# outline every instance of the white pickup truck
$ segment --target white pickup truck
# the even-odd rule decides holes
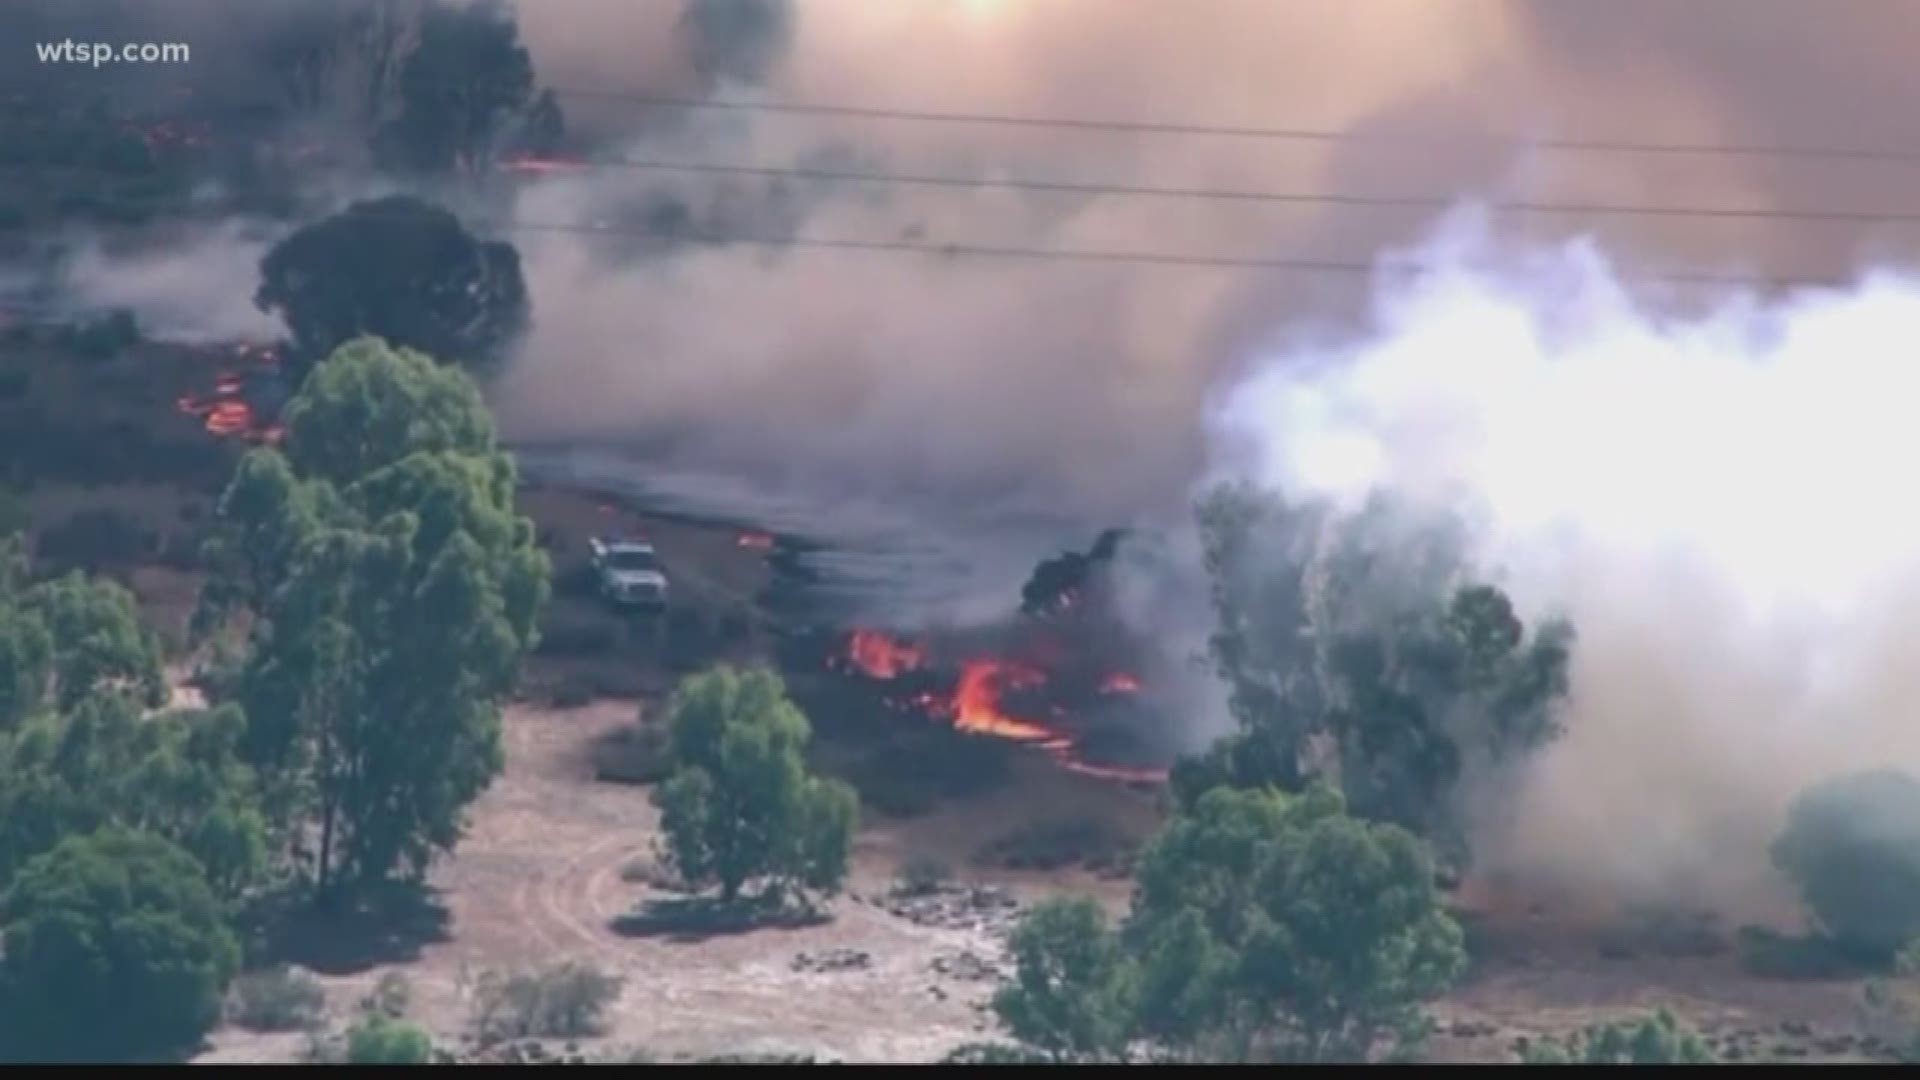
[[[653,611],[664,610],[668,604],[669,584],[653,545],[642,541],[625,539],[594,538],[590,540],[591,562],[599,591],[609,601],[619,606]]]

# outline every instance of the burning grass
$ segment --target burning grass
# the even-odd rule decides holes
[[[931,719],[958,733],[1038,748],[1067,770],[1105,780],[1134,783],[1161,783],[1167,778],[1166,769],[1092,759],[1086,754],[1088,721],[1103,713],[1110,714],[1142,692],[1143,681],[1129,670],[1091,668],[1086,656],[1053,640],[1037,639],[1016,655],[975,649],[950,666],[938,662],[933,645],[892,636],[873,629],[858,629],[847,635],[839,651],[828,659],[828,666],[856,684],[869,687],[891,711]]]

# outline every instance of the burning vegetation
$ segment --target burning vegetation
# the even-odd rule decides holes
[[[268,418],[271,414],[259,399],[254,383],[264,376],[278,376],[281,358],[275,349],[243,342],[233,347],[230,359],[235,366],[223,369],[216,375],[213,391],[206,395],[185,395],[177,400],[176,407],[183,414],[196,418],[208,433],[218,438],[232,438],[255,444],[277,444],[285,433],[278,423]]]
[[[1035,746],[1071,772],[1124,782],[1156,783],[1166,780],[1167,770],[1097,762],[1088,758],[1080,728],[1121,699],[1130,699],[1142,691],[1142,680],[1131,672],[1115,670],[1090,679],[1079,668],[1085,658],[1062,658],[1066,663],[1049,663],[1046,648],[1030,648],[1019,655],[991,654],[969,655],[949,664],[936,660],[934,647],[868,628],[848,633],[844,647],[829,665],[846,676],[869,683],[891,709],[951,725],[957,731]]]
[[[1106,611],[1103,569],[1111,562],[1121,534],[1110,531],[1088,553],[1071,553],[1043,562],[1022,594],[1021,616],[1010,626],[991,633],[942,635],[937,639],[914,640],[863,627],[849,632],[828,665],[846,677],[868,685],[889,709],[942,722],[961,732],[1034,746],[1071,771],[1117,781],[1153,783],[1166,780],[1166,769],[1095,760],[1092,744],[1143,714],[1145,682],[1138,672],[1139,650]]]

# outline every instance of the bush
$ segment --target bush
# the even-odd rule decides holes
[[[4,900],[4,1013],[11,1052],[35,1060],[87,1060],[167,1054],[191,1048],[219,1018],[224,991],[237,966],[239,950],[197,862],[179,847],[151,834],[110,827],[88,835],[70,837],[28,863],[15,877]]]
[[[1848,775],[1814,785],[1797,797],[1789,811],[1787,826],[1771,847],[1774,864],[1796,882],[1812,917],[1836,942],[1867,960],[1884,961],[1920,933],[1920,780],[1899,772],[1887,770]]]
[[[1625,1021],[1591,1026],[1563,1044],[1553,1040],[1541,1040],[1529,1044],[1520,1054],[1524,1063],[1533,1064],[1695,1064],[1715,1063],[1716,1057],[1698,1033],[1663,1010],[1638,1021]]]
[[[347,1064],[424,1064],[429,1061],[432,1051],[431,1041],[426,1032],[416,1025],[382,1016],[372,1016],[350,1030],[348,1037]]]
[[[389,971],[380,978],[373,989],[360,1003],[362,1012],[371,1015],[397,1019],[405,1016],[411,1004],[412,992],[411,984],[403,974],[397,971]]]
[[[924,856],[911,859],[900,869],[896,886],[896,892],[908,896],[922,896],[938,891],[952,878],[952,870],[944,861]]]
[[[267,1032],[309,1030],[319,1026],[323,1020],[326,1000],[324,990],[317,979],[307,972],[284,965],[241,975],[233,985],[228,1006],[228,1017],[231,1022],[250,1030]]]
[[[586,963],[568,962],[537,973],[485,974],[474,994],[474,1028],[483,1044],[518,1038],[572,1038],[593,1035],[599,1032],[605,1010],[619,996],[622,980]]]

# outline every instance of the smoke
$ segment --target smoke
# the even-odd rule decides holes
[[[283,230],[236,218],[216,226],[189,229],[165,245],[113,252],[98,235],[82,234],[70,241],[55,272],[56,294],[72,315],[119,308],[133,312],[144,335],[156,338],[196,342],[242,339],[273,340],[285,332],[280,320],[257,309],[251,301],[259,276],[259,261]]]
[[[1855,286],[1777,296],[1726,295],[1700,312],[1638,296],[1595,244],[1579,243],[1516,253],[1493,247],[1469,217],[1412,254],[1442,269],[1381,279],[1367,329],[1335,345],[1264,355],[1257,373],[1222,396],[1213,415],[1225,463],[1293,496],[1353,506],[1381,492],[1474,522],[1473,560],[1535,617],[1564,612],[1578,629],[1565,737],[1546,752],[1498,820],[1486,823],[1480,845],[1491,868],[1608,890],[1619,899],[1712,902],[1722,911],[1747,912],[1780,894],[1764,854],[1789,798],[1806,784],[1844,770],[1920,763],[1920,682],[1907,659],[1920,643],[1920,517],[1904,494],[1920,442],[1910,411],[1920,384],[1905,345],[1920,331],[1920,278],[1870,273]]]

